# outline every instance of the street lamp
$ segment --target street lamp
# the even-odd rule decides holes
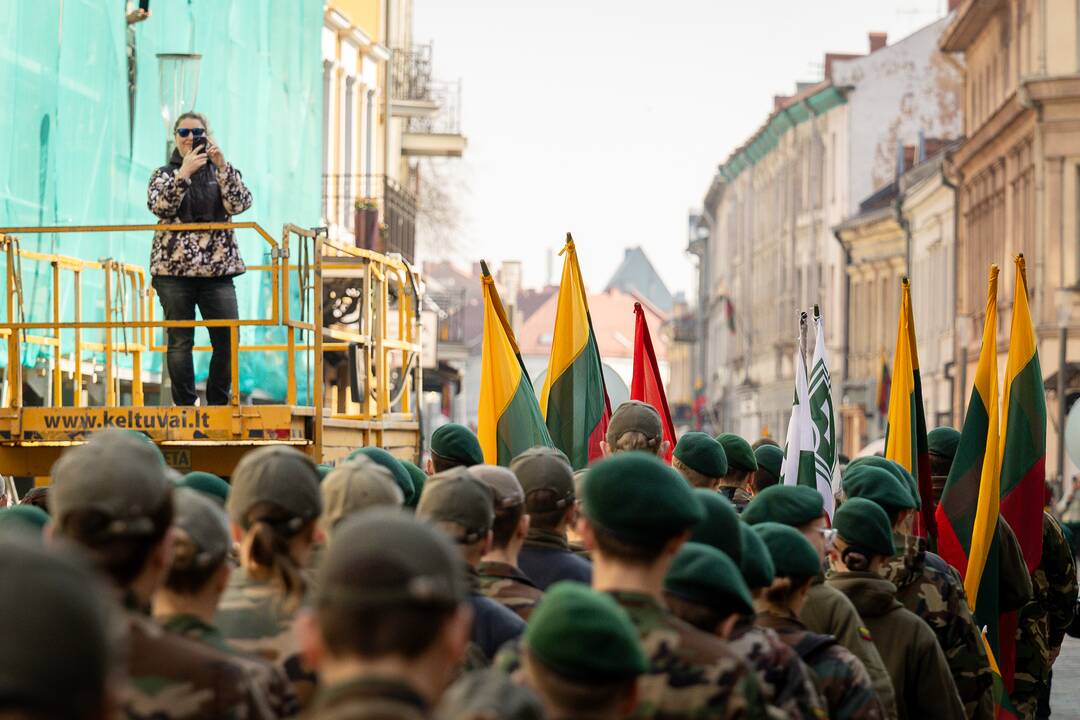
[[[1059,287],[1055,292],[1055,299],[1057,314],[1057,321],[1059,332],[1059,351],[1056,393],[1058,402],[1057,425],[1058,431],[1057,460],[1058,477],[1063,493],[1065,489],[1065,436],[1064,432],[1067,408],[1066,387],[1067,353],[1068,330],[1072,312],[1073,297],[1078,287]]]
[[[198,91],[201,55],[190,53],[158,53],[157,57],[159,62],[159,97],[160,111],[165,128],[168,154],[168,144],[172,142],[173,124],[178,116],[194,109]]]

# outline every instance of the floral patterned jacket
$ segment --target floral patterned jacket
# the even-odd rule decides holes
[[[150,274],[155,276],[210,277],[229,277],[243,274],[246,269],[232,230],[194,231],[173,232],[164,229],[155,233],[150,257]],[[179,163],[172,163],[156,170],[150,177],[147,206],[159,219],[159,224],[164,226],[181,223],[181,208],[185,195],[191,187],[193,180],[178,178]],[[221,169],[209,164],[208,182],[217,184],[225,213],[230,216],[244,212],[252,205],[252,195],[243,182],[240,172],[227,162]]]

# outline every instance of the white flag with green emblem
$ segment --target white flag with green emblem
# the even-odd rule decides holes
[[[815,306],[815,330],[816,338],[811,370],[809,388],[810,413],[815,432],[816,443],[815,452],[815,468],[816,486],[824,498],[826,510],[831,518],[834,506],[833,489],[833,479],[837,463],[837,449],[836,429],[831,389],[831,381],[827,363],[824,335],[823,321]]]

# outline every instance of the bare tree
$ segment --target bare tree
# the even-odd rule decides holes
[[[446,159],[424,158],[415,166],[417,195],[417,243],[429,257],[442,258],[455,254],[463,249],[461,236],[463,225],[461,201],[469,192],[467,183],[462,179],[459,166],[450,164]]]

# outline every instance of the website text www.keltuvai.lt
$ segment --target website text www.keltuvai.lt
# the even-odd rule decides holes
[[[194,410],[181,413],[144,413],[129,409],[97,413],[91,412],[75,414],[45,414],[42,419],[47,430],[89,431],[112,428],[143,430],[192,429],[197,430],[209,428],[209,412]]]

